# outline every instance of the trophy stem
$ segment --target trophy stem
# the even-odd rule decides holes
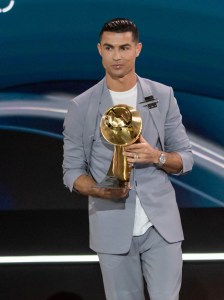
[[[115,145],[114,147],[114,151],[112,168],[112,172],[114,176],[118,178],[121,182],[129,182],[130,179],[131,169],[130,165],[128,164],[126,156],[123,155],[124,148],[123,146]]]
[[[114,146],[114,153],[110,168],[109,169],[107,175],[103,180],[103,181],[97,184],[96,187],[107,188],[112,188],[116,189],[128,187],[130,178],[131,171],[131,167],[129,165],[127,161],[127,159],[123,154],[124,147],[122,146]]]

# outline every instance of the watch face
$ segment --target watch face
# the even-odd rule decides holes
[[[159,159],[159,164],[161,165],[165,164],[166,160],[166,157],[164,153],[162,153]]]
[[[166,162],[166,158],[164,154],[162,154],[160,159],[161,163],[165,164],[164,163]]]

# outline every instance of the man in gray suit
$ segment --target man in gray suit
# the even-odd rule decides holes
[[[103,277],[105,291],[107,300],[144,300],[143,281],[144,275],[151,300],[177,300],[181,284],[182,264],[181,241],[184,239],[174,190],[170,182],[168,174],[180,175],[188,172],[192,169],[193,162],[191,148],[172,89],[162,84],[137,76],[135,72],[135,61],[142,49],[142,45],[139,41],[136,25],[128,19],[118,18],[105,23],[100,33],[100,40],[98,44],[98,49],[106,75],[104,79],[88,90],[71,101],[64,124],[64,183],[71,191],[75,190],[89,197],[90,247],[98,254]],[[113,146],[104,139],[100,131],[100,121],[103,113],[109,108],[118,103],[130,105],[140,112],[143,122],[142,132],[138,142],[125,147],[124,154],[132,167],[130,186],[120,189],[100,188],[96,187],[96,183],[101,182],[108,172],[113,154]]]

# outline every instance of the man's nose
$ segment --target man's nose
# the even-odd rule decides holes
[[[113,54],[113,58],[114,60],[118,60],[121,59],[121,54],[119,50],[114,50]]]

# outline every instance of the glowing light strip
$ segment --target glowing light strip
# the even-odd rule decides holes
[[[24,263],[87,263],[98,262],[99,260],[97,255],[42,255],[38,256],[4,256],[0,257],[0,264],[5,264]]]
[[[191,191],[196,194],[220,206],[220,207],[224,207],[224,202],[209,195],[204,192],[197,189],[193,187],[186,183],[182,182],[178,180],[173,177],[170,177],[171,181],[180,186],[190,191]]]
[[[224,260],[224,253],[197,253],[187,254],[187,253],[182,255],[183,259],[183,261],[211,261]]]
[[[0,13],[5,13],[9,11],[13,8],[15,1],[13,0],[11,0],[8,6],[4,8],[0,8]]]
[[[27,127],[14,126],[6,125],[8,126],[2,125],[0,123],[0,131],[1,129],[6,130],[10,130],[22,132],[34,133],[35,134],[46,136],[58,139],[62,139],[63,138],[62,134],[58,134],[47,131],[42,130],[38,129],[29,128]]]
[[[213,155],[222,160],[224,160],[224,156],[222,156],[215,152],[203,146],[199,145],[200,144],[193,142],[191,139],[191,144],[196,147],[208,153]]]
[[[224,163],[219,162],[214,159],[213,159],[206,155],[198,152],[199,151],[192,150],[193,154],[197,155],[199,157],[203,158],[203,159],[208,161],[215,165],[220,167],[223,168],[224,168]]]
[[[37,107],[21,106],[11,106],[7,107],[4,107],[3,110],[6,111],[6,110],[11,111],[15,110],[16,111],[20,110],[21,111],[25,110],[36,111],[40,111],[53,112],[65,114],[67,113],[67,110],[63,109],[52,108],[42,107]],[[2,109],[1,107],[0,110]]]
[[[0,264],[7,264],[28,263],[98,263],[99,261],[98,256],[96,255],[42,255],[38,256],[1,256],[0,259]],[[182,254],[183,260],[184,261],[217,261],[224,260],[224,253],[191,253],[187,254]]]

